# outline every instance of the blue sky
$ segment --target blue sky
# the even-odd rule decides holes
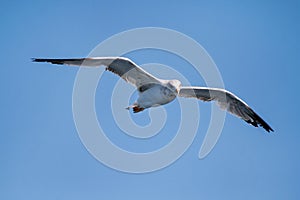
[[[11,1],[3,3],[0,9],[1,35],[1,56],[2,60],[0,85],[2,93],[1,97],[0,172],[0,199],[185,199],[300,199],[299,189],[300,179],[299,141],[300,137],[297,124],[300,97],[295,88],[299,85],[300,1],[247,1],[243,3],[239,1],[196,1],[169,4],[158,1],[103,2],[99,1],[69,1],[27,1],[21,2]],[[181,158],[167,168],[147,174],[129,174],[110,169],[99,162],[90,155],[80,140],[75,127],[72,112],[72,94],[74,82],[78,68],[71,68],[31,63],[30,57],[85,57],[100,42],[115,34],[129,29],[154,26],[173,29],[192,37],[204,47],[213,59],[221,72],[226,88],[241,97],[271,125],[275,132],[268,135],[262,128],[255,128],[232,116],[228,115],[219,141],[209,156],[202,160],[198,160],[198,152],[208,126],[210,109],[210,103],[200,103],[201,123],[193,144]],[[136,141],[123,135],[115,126],[107,106],[109,101],[100,100],[100,94],[97,94],[96,112],[99,116],[103,110],[108,113],[105,123],[107,128],[112,130],[110,137],[115,143],[129,150],[141,151],[145,149],[154,149],[168,142],[174,135],[173,131],[168,132],[170,125],[157,137],[148,140]],[[165,52],[148,50],[126,55],[139,64],[156,62],[166,64],[183,73],[193,74],[187,63]],[[178,106],[176,102],[166,106],[171,121],[176,119],[177,110],[171,111]],[[106,72],[103,83],[115,83],[119,78]],[[147,124],[149,119],[146,111],[139,119],[134,116],[138,123]],[[201,78],[191,76],[190,83],[197,85],[205,85]]]

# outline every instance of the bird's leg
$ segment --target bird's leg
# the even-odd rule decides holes
[[[134,106],[133,108],[133,112],[136,113],[143,111],[145,108],[143,108],[138,106]]]
[[[136,103],[134,103],[134,104],[127,107],[126,109],[129,110],[132,108],[133,108],[133,112],[135,113],[143,111],[145,108],[141,107]]]

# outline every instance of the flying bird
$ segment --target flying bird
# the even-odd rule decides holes
[[[46,62],[54,64],[63,65],[79,66],[94,67],[105,66],[107,70],[112,72],[118,75],[127,82],[133,84],[137,89],[139,97],[135,103],[127,108],[128,109],[132,108],[134,113],[140,112],[148,108],[159,106],[169,103],[177,97],[196,98],[203,101],[216,101],[221,108],[238,117],[250,124],[256,127],[261,126],[268,132],[273,131],[271,127],[241,99],[232,93],[224,89],[204,87],[193,87],[195,86],[187,87],[181,86],[181,82],[178,80],[165,80],[157,78],[140,67],[128,58],[122,57],[90,57],[88,58],[62,59],[33,58],[32,62]]]

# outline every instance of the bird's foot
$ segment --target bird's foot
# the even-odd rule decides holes
[[[133,108],[133,112],[136,113],[143,111],[145,108],[143,108],[138,106],[134,106]]]
[[[139,106],[134,104],[134,105],[129,106],[125,109],[130,110],[132,108],[134,113],[137,113],[142,111],[146,109],[144,108]]]

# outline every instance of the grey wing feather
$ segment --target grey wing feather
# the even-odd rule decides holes
[[[183,97],[192,98],[196,98],[205,101],[213,101],[213,100],[217,102],[221,108],[241,118],[248,123],[252,124],[253,126],[258,127],[258,125],[262,126],[267,132],[273,131],[273,129],[257,114],[243,101],[233,94],[226,90],[217,88],[195,87],[182,87],[179,92],[179,96]]]
[[[32,61],[35,62],[48,62],[54,64],[64,65],[79,66],[95,67],[102,66],[106,66],[106,70],[108,70],[118,75],[126,81],[134,85],[138,88],[146,84],[153,83],[160,83],[160,80],[144,70],[137,65],[128,58],[120,57],[93,57],[89,58],[85,58],[65,59],[55,59],[33,58]]]

